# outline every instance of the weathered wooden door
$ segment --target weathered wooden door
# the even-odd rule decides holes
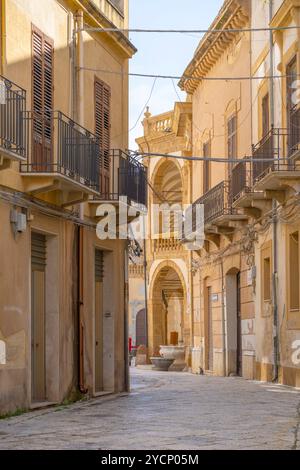
[[[32,389],[32,401],[41,401],[46,400],[46,373],[45,336],[45,299],[46,277],[45,269],[46,267],[46,237],[43,235],[32,233],[31,248],[32,271],[31,278],[31,337]]]
[[[147,345],[146,330],[146,311],[147,310],[143,309],[138,312],[138,313],[136,317],[136,346],[144,345],[145,346]]]
[[[239,272],[237,275],[237,375],[243,376],[242,375],[242,328],[241,307],[241,277]]]
[[[213,353],[213,322],[212,301],[212,289],[211,287],[207,287],[207,320],[208,324],[207,333],[208,358],[208,369],[212,372],[214,368]]]
[[[96,249],[95,252],[95,391],[98,392],[103,391],[103,251]]]

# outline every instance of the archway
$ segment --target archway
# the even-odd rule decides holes
[[[242,376],[242,330],[241,307],[241,296],[240,273],[239,269],[233,268],[226,275],[225,284],[226,282],[226,319],[227,355],[227,375],[234,374]]]
[[[183,186],[180,166],[175,162],[171,160],[163,160],[158,163],[153,173],[151,182],[154,188],[153,199],[153,203],[159,204],[163,202],[167,202],[170,204],[179,203],[177,204],[182,204],[182,196]]]
[[[150,354],[158,354],[161,345],[167,345],[171,344],[171,333],[175,333],[172,338],[177,337],[178,341],[188,345],[189,339],[188,335],[186,334],[188,321],[186,317],[186,291],[184,281],[182,276],[178,269],[171,265],[167,264],[160,267],[154,275],[152,285],[150,289],[149,314],[149,344]]]
[[[151,183],[153,188],[152,197],[152,232],[155,237],[172,238],[177,238],[178,231],[181,230],[181,213],[183,198],[183,187],[181,169],[179,165],[173,161],[163,159],[158,163],[152,176]],[[176,213],[179,215],[175,218]]]

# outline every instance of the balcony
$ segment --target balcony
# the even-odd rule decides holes
[[[232,200],[231,184],[227,181],[223,181],[206,193],[193,204],[192,210],[195,216],[196,210],[196,204],[204,204],[204,224],[205,240],[213,241],[219,248],[220,244],[220,235],[225,235],[231,242],[236,224],[242,223],[248,218],[237,208],[233,207]],[[196,219],[193,216],[193,231],[194,233],[199,231],[195,223]]]
[[[297,150],[299,134],[299,130],[296,126],[296,122],[299,118],[298,111],[292,118],[295,125],[294,130],[289,132],[285,129],[273,128],[257,145],[253,147],[253,159],[257,160],[261,159],[261,162],[257,161],[252,161],[252,178],[253,190],[263,192],[265,199],[269,200],[275,198],[281,203],[285,201],[285,192],[289,187],[299,192],[300,174],[300,163],[295,157]]]
[[[23,116],[26,106],[26,91],[4,77],[0,76],[0,169],[4,169],[10,166],[11,161],[24,161],[26,158],[25,131],[25,124]]]
[[[113,149],[106,152],[102,156],[101,161],[108,162],[105,176],[105,170],[100,170],[100,184],[99,193],[90,200],[89,199],[91,217],[96,217],[97,208],[101,204],[106,203],[113,205],[118,209],[123,202],[122,197],[128,208],[133,207],[138,211],[143,211],[147,205],[147,170],[143,164],[129,154],[119,149]]]
[[[51,193],[55,198],[55,203],[65,207],[86,200],[89,195],[97,195],[100,189],[99,181],[100,161],[99,145],[96,137],[86,129],[76,123],[61,112],[46,111],[45,113],[24,112],[24,118],[26,133],[26,145],[28,158],[27,162],[21,164],[21,172],[24,178],[26,192],[35,195],[41,194],[45,195]]]

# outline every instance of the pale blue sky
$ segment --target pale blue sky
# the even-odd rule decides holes
[[[130,28],[167,29],[207,29],[223,4],[223,0],[130,0]],[[201,34],[159,34],[131,33],[130,38],[139,51],[130,62],[130,72],[180,76],[191,59],[201,37]],[[130,78],[130,129],[134,126],[149,96],[153,83],[153,78]],[[172,109],[174,103],[178,98],[174,90],[171,80],[159,79],[156,83],[149,106],[152,114],[157,114]],[[135,138],[142,135],[141,117],[135,129],[130,132],[129,144],[131,149],[136,149]],[[185,99],[184,94],[179,91],[176,80],[175,84],[181,99]]]

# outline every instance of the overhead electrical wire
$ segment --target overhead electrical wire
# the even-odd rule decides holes
[[[85,31],[86,32],[114,33],[152,33],[189,34],[203,34],[210,33],[214,34],[248,32],[263,32],[278,31],[295,30],[300,29],[300,26],[294,25],[290,26],[269,27],[253,28],[244,28],[206,29],[154,29],[132,28],[109,28],[89,27],[79,28],[74,30],[74,34]]]
[[[173,159],[192,161],[206,161],[218,163],[250,163],[273,162],[287,162],[287,158],[278,158],[274,159],[274,157],[264,158],[240,157],[242,158],[230,158],[222,156],[218,157],[215,156],[213,157],[184,156],[168,154],[147,152],[131,151],[130,153],[136,157],[153,157],[153,158],[157,157]]]
[[[254,80],[262,80],[287,78],[291,77],[291,75],[284,74],[280,75],[248,76],[228,77],[221,77],[193,76],[183,75],[179,76],[171,75],[149,74],[144,73],[124,72],[102,69],[87,67],[77,67],[77,70],[83,70],[87,71],[105,73],[123,76],[128,76],[146,78],[152,78],[182,80],[211,81],[225,81],[229,82],[231,81]],[[294,76],[300,77],[300,73],[292,76]]]

